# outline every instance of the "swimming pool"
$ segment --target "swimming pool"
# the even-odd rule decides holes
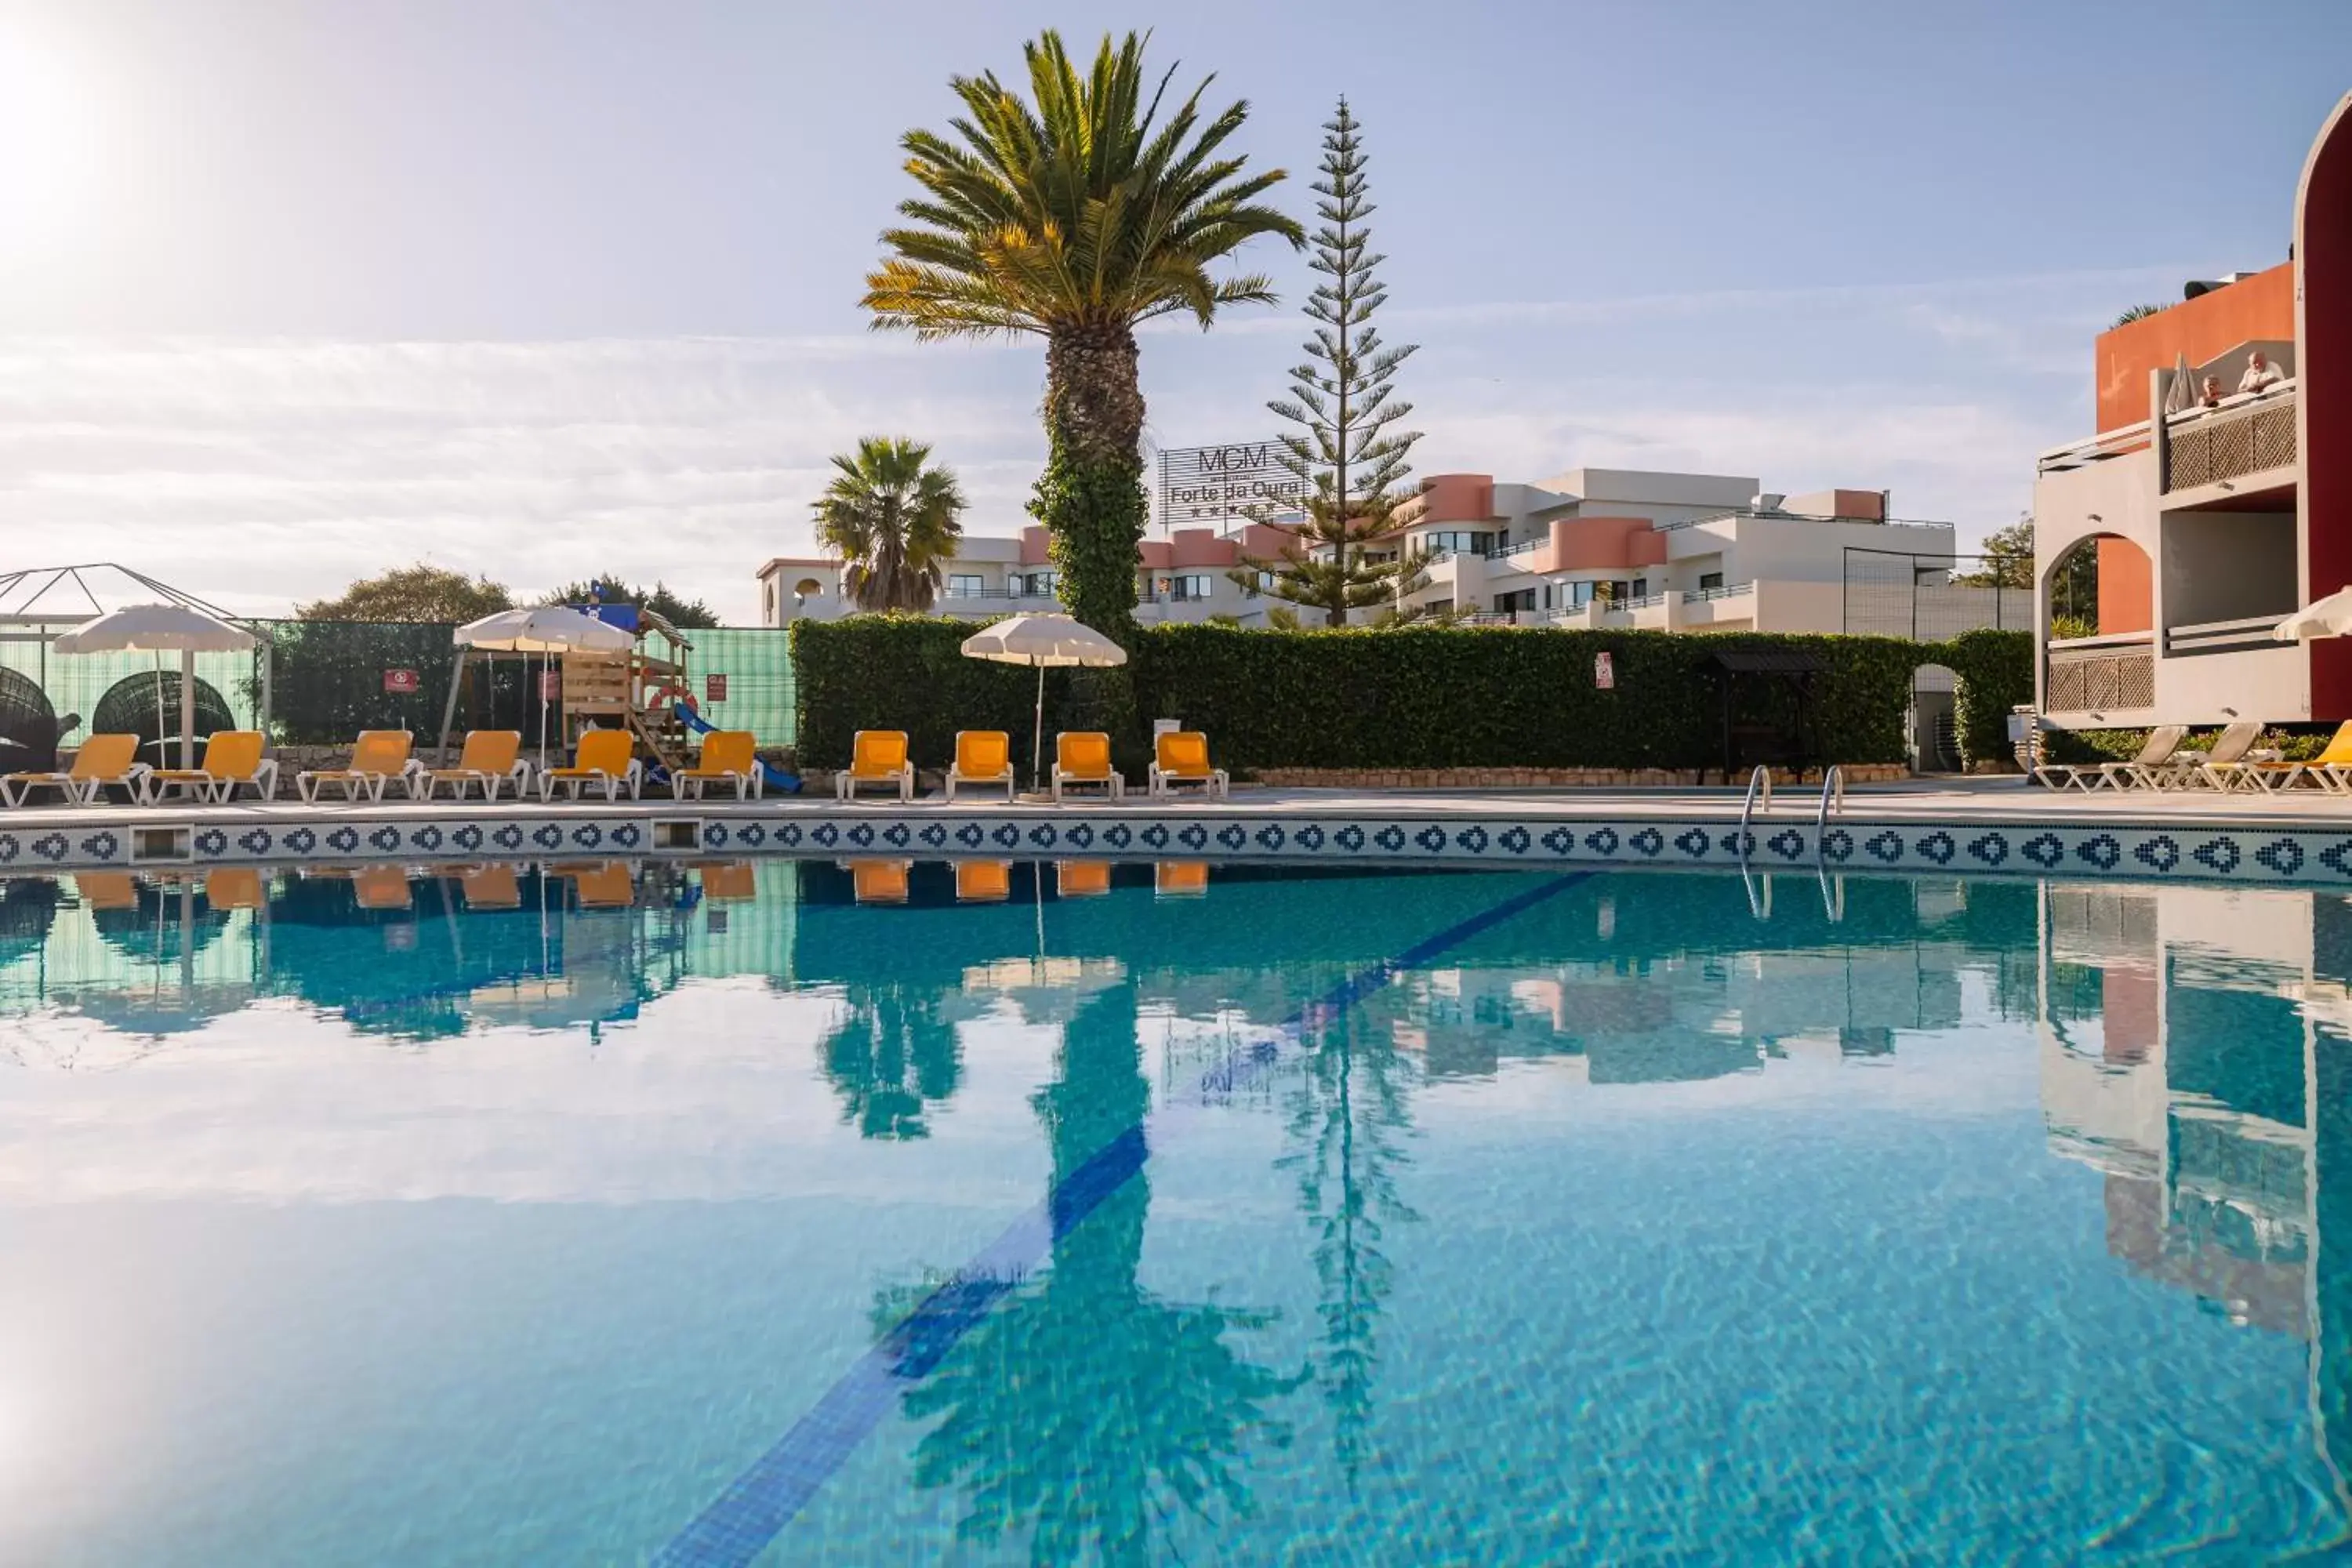
[[[1289,870],[1263,866],[766,861],[277,870],[0,880],[0,1561],[63,1563],[1136,1562],[2252,1560],[2341,1542],[2352,1447],[2351,901],[2286,889],[1714,873]]]

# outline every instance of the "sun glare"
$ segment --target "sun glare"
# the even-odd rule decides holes
[[[0,21],[0,270],[9,269],[57,243],[85,219],[95,205],[100,116],[89,76],[66,51],[24,25]]]

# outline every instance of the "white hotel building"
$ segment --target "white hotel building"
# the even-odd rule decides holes
[[[1890,521],[1884,490],[1830,489],[1790,498],[1765,492],[1754,478],[1584,468],[1531,483],[1498,482],[1485,473],[1430,476],[1399,512],[1397,527],[1373,548],[1413,562],[1399,607],[1449,610],[1501,624],[1643,629],[1798,632],[1886,631],[1886,625],[1847,625],[1851,557],[1860,552],[1882,581],[1891,562],[1904,585],[1937,582],[1954,563],[1951,524]],[[1228,577],[1247,552],[1265,560],[1281,552],[1279,527],[1252,524],[1173,531],[1141,543],[1138,566],[1139,618],[1148,622],[1234,617],[1245,626],[1264,624],[1274,601]],[[940,613],[978,618],[1056,606],[1043,528],[1030,527],[1015,537],[967,535],[949,574]],[[777,557],[759,569],[763,625],[782,626],[803,618],[835,619],[854,610],[842,597],[842,563],[825,557]]]

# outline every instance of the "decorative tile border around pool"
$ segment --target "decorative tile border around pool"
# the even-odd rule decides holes
[[[1202,815],[999,816],[858,810],[818,816],[568,815],[559,817],[334,819],[299,824],[194,821],[183,859],[132,842],[163,827],[151,817],[121,826],[0,828],[0,874],[96,868],[316,862],[607,858],[653,855],[945,858],[975,857],[1249,860],[1339,863],[1734,867],[1741,862],[1740,830],[1732,820],[1517,817]],[[1833,869],[2352,886],[2352,827],[2136,824],[1946,823],[1832,818],[1817,848],[1813,821],[1776,817],[1751,825],[1745,859],[1755,868]],[[698,847],[661,844],[663,824],[698,823]]]

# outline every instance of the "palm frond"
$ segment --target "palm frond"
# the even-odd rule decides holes
[[[900,140],[907,171],[924,193],[899,205],[900,224],[883,232],[884,260],[867,278],[864,302],[877,326],[909,330],[925,338],[1050,331],[1071,325],[1129,324],[1181,310],[1207,325],[1223,307],[1273,302],[1272,282],[1258,274],[1216,279],[1212,270],[1253,239],[1272,236],[1303,247],[1306,233],[1295,220],[1260,199],[1286,176],[1280,168],[1250,172],[1243,156],[1222,151],[1247,121],[1248,104],[1239,100],[1203,119],[1207,77],[1180,100],[1171,99],[1175,66],[1151,79],[1143,64],[1147,36],[1105,37],[1085,71],[1052,30],[1024,45],[1025,98],[989,73],[950,80],[961,110],[942,132],[913,130]]]

